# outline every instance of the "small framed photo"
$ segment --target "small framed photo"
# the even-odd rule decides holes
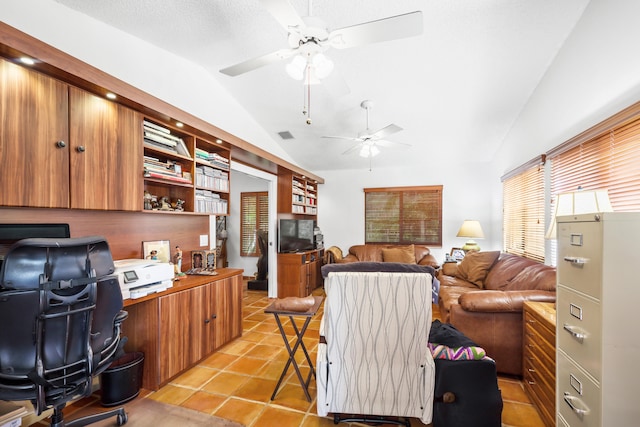
[[[191,261],[192,261],[191,265],[192,269],[201,269],[206,268],[207,262],[205,251],[192,251],[191,254]]]
[[[450,257],[456,261],[460,261],[465,257],[465,253],[463,249],[459,248],[452,248],[450,253]]]
[[[157,241],[142,241],[142,248],[143,258],[146,259],[157,260],[163,262],[170,262],[171,257],[170,250],[170,244],[169,240],[161,240]]]

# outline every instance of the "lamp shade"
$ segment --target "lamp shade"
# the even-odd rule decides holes
[[[556,239],[556,219],[558,216],[583,214],[588,213],[611,212],[613,211],[608,195],[607,190],[579,190],[574,192],[561,193],[557,194],[554,214],[553,214],[549,228],[545,236],[546,239]]]
[[[480,238],[484,238],[484,234],[480,224],[478,220],[465,220],[459,230],[456,236],[458,237],[473,238],[471,239]]]

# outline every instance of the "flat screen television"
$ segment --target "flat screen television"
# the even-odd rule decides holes
[[[315,249],[314,234],[315,221],[311,219],[280,219],[278,230],[278,249],[280,253],[305,251]]]

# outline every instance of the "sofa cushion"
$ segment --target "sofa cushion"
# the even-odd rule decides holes
[[[504,290],[529,290],[534,289],[539,290],[552,291],[556,291],[556,272],[555,268],[542,264],[537,264],[525,268],[510,281],[509,281]]]
[[[393,262],[409,264],[416,264],[415,250],[413,244],[402,247],[398,247],[382,248],[382,262]]]
[[[459,265],[456,271],[456,277],[460,278],[474,284],[480,288],[483,288],[483,282],[486,277],[488,272],[494,264],[500,255],[500,251],[490,251],[482,252],[470,251],[465,257]]]
[[[519,256],[511,254],[503,253],[488,273],[484,282],[484,289],[497,290],[503,290],[508,286],[510,281],[526,268],[533,265],[541,265],[538,262]]]

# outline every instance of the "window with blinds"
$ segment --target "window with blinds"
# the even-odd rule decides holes
[[[241,192],[240,233],[241,243],[240,256],[259,256],[259,251],[256,242],[256,234],[257,230],[268,231],[268,192]]]
[[[503,179],[503,247],[504,251],[541,262],[545,261],[545,242],[544,238],[545,230],[544,176],[544,165],[539,163]]]
[[[421,244],[433,246],[442,246],[442,186],[420,186],[418,187],[375,188],[365,188],[365,243],[414,244]]]
[[[552,195],[565,192],[575,191],[580,187],[584,189],[607,189],[614,211],[640,211],[640,154],[640,117],[628,123],[619,126],[602,135],[580,144],[551,158],[552,163],[551,174],[551,191]],[[554,197],[551,203],[555,203]]]

